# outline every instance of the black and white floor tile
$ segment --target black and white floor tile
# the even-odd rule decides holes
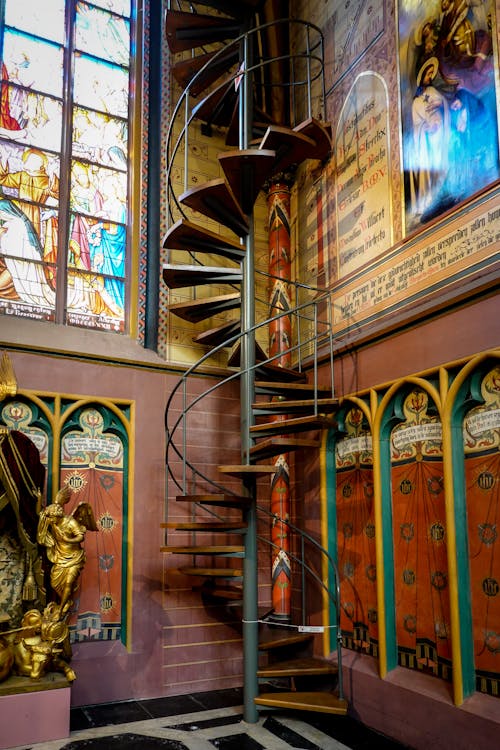
[[[295,712],[262,712],[257,723],[249,725],[243,719],[241,690],[232,689],[211,693],[206,693],[168,698],[125,702],[71,709],[71,734],[69,738],[16,748],[11,750],[288,750],[292,748],[298,750],[405,750],[403,746],[365,727],[351,718]]]

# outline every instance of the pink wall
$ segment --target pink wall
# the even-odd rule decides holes
[[[336,356],[334,365],[336,396],[350,394],[412,374],[466,358],[498,346],[500,341],[499,296],[491,296],[452,311],[434,319],[409,327],[382,340],[370,342],[351,352],[342,351]],[[328,366],[321,375],[324,382],[328,382],[330,376]]]
[[[161,640],[163,622],[161,557],[159,551],[161,542],[160,523],[163,519],[164,485],[164,445],[163,412],[168,389],[175,378],[164,373],[129,367],[109,366],[62,357],[40,356],[33,354],[14,352],[10,354],[20,389],[77,395],[129,399],[135,401],[136,410],[135,441],[135,461],[131,469],[134,473],[133,496],[130,501],[133,512],[133,535],[129,560],[123,562],[132,568],[132,589],[130,637],[131,647],[129,652],[122,643],[115,641],[74,644],[72,665],[78,677],[71,690],[72,705],[79,705],[140,697],[150,697],[163,695],[161,664]]]
[[[474,694],[459,707],[453,705],[450,686],[434,677],[398,667],[383,680],[379,678],[375,660],[371,657],[352,652],[345,652],[344,663],[345,695],[356,718],[370,727],[407,745],[415,750],[495,750],[498,746],[498,735],[500,728],[500,714],[499,699],[488,695]]]

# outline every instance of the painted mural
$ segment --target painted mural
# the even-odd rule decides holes
[[[93,640],[114,640],[120,638],[122,583],[122,557],[124,473],[124,441],[110,429],[109,417],[93,407],[80,412],[77,419],[72,420],[71,429],[65,430],[61,445],[61,486],[68,483],[76,497],[75,502],[90,502],[99,532],[87,535],[85,546],[87,561],[81,576],[80,592],[75,603],[75,613],[70,621],[73,639],[78,641]]]
[[[441,425],[437,417],[432,415],[428,396],[422,389],[415,389],[405,399],[403,409],[407,420],[394,428],[391,439],[392,449],[392,515],[394,545],[396,624],[399,663],[405,666],[421,670],[450,679],[451,656],[448,570],[446,541],[446,521],[441,440]]]
[[[412,232],[499,178],[497,111],[493,33],[495,26],[495,9],[493,0],[462,2],[454,0],[429,0],[417,4],[409,0],[399,0],[399,50],[406,233]]]
[[[375,528],[373,500],[373,471],[371,435],[366,426],[361,409],[352,407],[347,414],[344,423],[346,435],[337,442],[335,452],[336,484],[336,512],[338,563],[340,578],[341,608],[341,627],[344,646],[377,656],[378,651],[378,615],[376,585]]]
[[[389,3],[327,3],[318,14],[325,37],[325,63],[327,118],[331,122],[335,148],[321,169],[312,166],[298,172],[296,232],[298,277],[330,290],[335,335],[353,340],[395,316],[411,317],[416,305],[432,306],[436,293],[459,294],[495,262],[500,238],[498,118],[497,3],[487,0],[459,4],[448,0],[428,0],[423,3],[403,0],[394,7]],[[384,110],[384,90],[388,101]]]
[[[390,192],[390,179],[391,175],[389,139],[388,96],[384,81],[379,75],[366,72],[358,76],[347,97],[339,119],[335,136],[336,172],[336,231],[338,251],[338,276],[343,277],[371,261],[392,245],[392,216],[391,203],[386,199]]]

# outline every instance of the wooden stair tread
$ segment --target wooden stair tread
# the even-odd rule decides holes
[[[248,498],[237,496],[218,494],[200,494],[198,495],[183,495],[175,497],[177,502],[196,502],[203,505],[223,507],[242,508],[247,508],[250,502]]]
[[[238,554],[242,555],[244,551],[244,547],[240,545],[195,545],[191,546],[187,545],[182,545],[178,546],[172,545],[167,545],[160,548],[160,552],[175,554],[189,554],[196,555],[201,554],[208,555],[213,554],[215,555]]]
[[[273,614],[275,611],[271,603],[270,605],[259,605],[257,608],[257,619],[262,620],[268,617]],[[233,605],[233,611],[235,614],[239,612],[240,614],[240,618],[243,625],[244,616],[243,609],[242,605],[239,609],[238,605]]]
[[[240,19],[246,18],[261,4],[262,0],[239,0],[236,2],[233,0],[197,0],[197,4],[210,6],[212,8],[220,11],[229,16]]]
[[[239,603],[243,597],[243,591],[242,587],[232,586],[222,586],[209,581],[206,581],[200,588],[201,593],[207,597],[218,599],[221,599],[228,602]]]
[[[223,18],[212,15],[197,14],[169,9],[166,15],[166,37],[169,48],[173,54],[200,46],[236,37],[240,34],[240,26],[229,18]]]
[[[314,156],[312,157],[322,161],[328,156],[332,149],[331,128],[331,124],[323,122],[312,117],[307,119],[295,127],[294,131],[305,135],[314,140],[315,144]]]
[[[226,145],[236,147],[238,146],[239,130],[239,112],[236,106],[230,123],[229,124],[226,139]],[[258,148],[266,131],[269,126],[269,120],[257,121],[254,119],[252,126],[253,139],[249,143],[250,148]]]
[[[233,320],[223,324],[209,329],[193,337],[192,342],[213,347],[221,345],[233,336],[238,334],[241,329],[241,323],[239,319],[237,320]]]
[[[258,365],[256,369],[256,377],[269,380],[275,380],[281,382],[285,382],[297,384],[301,383],[305,385],[306,377],[305,373],[289,368],[281,367],[270,362],[266,362]]]
[[[312,413],[316,407],[318,414],[335,411],[339,404],[339,400],[335,398],[331,399],[317,399],[315,403],[314,399],[292,400],[256,401],[252,405],[255,414],[262,416],[269,414],[304,413]]]
[[[250,475],[254,475],[256,476],[276,473],[277,469],[276,465],[259,465],[252,464],[248,465],[222,465],[218,466],[218,470],[222,473],[228,474],[241,477]]]
[[[315,392],[319,395],[326,394],[331,395],[331,390],[327,387],[322,387],[318,386],[315,390],[314,384],[306,383],[284,382],[276,382],[268,380],[256,380],[255,383],[256,392],[265,393],[270,393],[276,395],[291,393],[293,395],[295,394],[306,395],[314,397]]]
[[[228,358],[227,365],[229,367],[240,367],[241,363],[241,339],[239,339],[233,346],[232,350]],[[257,341],[255,341],[255,362],[263,362],[268,358],[265,352]]]
[[[206,284],[237,284],[241,283],[242,275],[240,268],[230,268],[209,266],[182,264],[173,264],[165,263],[162,270],[164,283],[171,289],[201,285]]]
[[[224,178],[217,178],[187,190],[179,196],[179,203],[188,207],[216,221],[221,223],[239,236],[248,235],[248,219],[242,211],[229,185]]]
[[[178,571],[186,575],[219,578],[243,578],[243,570],[234,568],[210,568],[191,566],[183,566],[178,568]]]
[[[241,297],[239,292],[230,294],[196,299],[167,305],[167,308],[170,312],[183,319],[195,323],[206,319],[226,311],[238,308],[241,304]]]
[[[278,627],[274,628],[267,626],[263,626],[260,631],[258,648],[262,651],[268,651],[277,648],[281,648],[301,643],[306,643],[312,641],[314,637],[313,633],[301,632],[291,628]]]
[[[178,84],[184,89],[189,86],[189,93],[194,97],[205,91],[219,78],[230,70],[238,62],[239,56],[239,50],[235,45],[227,48],[224,52],[219,52],[215,58],[213,52],[209,52],[182,60],[173,64],[171,69],[174,77]],[[213,59],[212,64],[208,65],[209,61]]]
[[[257,149],[242,149],[223,152],[218,155],[218,159],[230,187],[243,212],[247,214],[251,212],[257,196],[270,173],[275,160],[275,152],[271,150]]]
[[[207,521],[179,522],[179,523],[172,521],[170,522],[163,522],[160,524],[160,528],[182,531],[208,532],[227,531],[244,531],[246,524],[236,521],[215,521],[211,522]]]
[[[234,111],[238,109],[238,94],[235,88],[234,80],[234,76],[229,76],[227,80],[220,84],[210,92],[198,104],[193,107],[192,112],[193,117],[203,121],[207,124],[208,128],[208,134],[212,125],[225,128],[234,116]]]
[[[304,134],[286,127],[272,125],[267,130],[260,144],[260,149],[270,149],[276,151],[276,157],[274,167],[274,171],[281,171],[285,170],[293,164],[299,164],[306,159],[311,157],[316,147],[315,141]]]
[[[269,664],[258,668],[257,677],[286,677],[331,674],[338,674],[338,669],[337,664],[326,659],[322,659],[314,657],[305,657],[301,658],[286,660]]]
[[[244,248],[237,239],[233,239],[222,236],[203,227],[185,219],[180,219],[168,230],[164,238],[163,247],[169,249],[176,249],[194,252],[200,252],[213,254],[229,258],[236,261],[241,261],[245,253]]]
[[[282,435],[318,429],[324,429],[333,426],[331,419],[322,415],[308,415],[299,417],[250,426],[249,430],[252,437],[264,437],[270,435]]]
[[[282,438],[280,437],[272,437],[261,442],[254,446],[250,450],[250,457],[254,460],[259,460],[305,448],[318,448],[320,444],[318,440]]]
[[[233,76],[229,76],[227,81],[220,84],[195,106],[192,108],[192,116],[210,125],[227,126],[233,116],[234,110],[237,103],[237,93],[235,89]]]
[[[284,708],[340,715],[347,715],[348,705],[346,699],[341,699],[332,693],[326,692],[277,692],[275,693],[263,693],[254,699],[255,704],[260,705],[279,708]]]
[[[263,111],[254,101],[252,128],[252,136],[248,145],[258,148],[267,129],[273,122],[272,118],[268,113]],[[235,106],[233,112],[230,122],[229,121],[226,137],[226,145],[236,147],[239,145],[239,108]]]

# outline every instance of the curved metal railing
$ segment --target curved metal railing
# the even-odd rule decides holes
[[[328,627],[334,631],[336,644],[337,662],[340,668],[342,660],[341,650],[342,646],[342,635],[340,621],[340,574],[336,563],[327,550],[310,534],[289,521],[257,504],[257,511],[271,519],[275,522],[284,525],[300,538],[300,556],[289,549],[285,550],[266,536],[257,535],[258,541],[278,551],[284,551],[288,558],[299,565],[301,570],[301,626],[308,626],[308,618],[306,601],[308,580],[307,576],[311,577],[315,585],[322,591],[328,602],[334,609],[334,623]],[[328,568],[326,579],[319,575],[306,560],[306,552],[305,547],[306,543],[311,544],[316,552],[327,562]],[[338,678],[338,698],[343,699],[342,671],[339,667]],[[279,627],[277,623],[273,622],[274,626]]]
[[[290,93],[290,122],[292,127],[300,121],[312,116],[312,101],[311,92],[313,83],[318,82],[320,94],[320,106],[324,108],[325,96],[325,86],[323,72],[324,39],[320,28],[307,21],[288,18],[271,21],[252,28],[220,48],[193,77],[179,98],[172,113],[166,139],[167,228],[180,218],[186,218],[186,213],[178,201],[171,172],[176,168],[178,154],[183,151],[184,190],[188,189],[189,159],[190,154],[189,141],[190,127],[205,102],[224,90],[238,89],[245,86],[245,79],[255,77],[256,73],[261,73],[262,86],[266,88],[288,88]],[[254,55],[259,37],[272,29],[285,26],[289,32],[299,30],[303,31],[303,46],[287,54],[269,58],[260,57],[252,63],[244,53],[251,49]],[[228,74],[202,101],[196,102],[192,93],[208,70],[232,49],[243,50],[239,64],[233,72]],[[289,64],[289,81],[275,83],[263,74],[272,66],[285,62]],[[240,148],[247,146],[240,143]]]
[[[191,474],[191,483],[198,479],[203,481],[213,490],[230,494],[236,494],[209,475],[189,460],[187,448],[187,437],[189,430],[189,416],[202,400],[213,394],[216,390],[241,377],[242,369],[236,369],[218,381],[214,385],[188,401],[187,385],[190,378],[198,373],[202,373],[207,361],[220,351],[234,344],[244,337],[253,334],[261,328],[283,317],[292,317],[296,322],[296,329],[302,329],[305,324],[311,329],[305,336],[298,337],[298,341],[287,349],[263,361],[256,362],[252,367],[253,372],[289,353],[298,362],[298,370],[302,369],[303,351],[307,352],[308,363],[312,369],[314,390],[316,393],[318,382],[318,358],[320,341],[328,341],[330,356],[333,356],[333,327],[331,319],[332,307],[331,294],[326,290],[310,301],[296,305],[292,310],[278,312],[270,318],[255,324],[252,328],[238,333],[204,354],[200,359],[186,370],[176,383],[168,398],[165,413],[165,425],[167,437],[166,460],[168,474],[179,491],[183,494],[188,494],[188,470]],[[170,458],[173,453],[182,463],[182,478],[176,477],[172,471]],[[180,393],[181,404],[177,406],[179,413],[170,423],[169,418],[173,406]],[[334,392],[333,371],[333,363],[330,364],[332,396]],[[321,308],[326,308],[327,318],[323,320],[320,316]],[[317,410],[317,396],[313,402]],[[176,443],[178,431],[182,435]],[[306,285],[300,284],[301,289]]]

